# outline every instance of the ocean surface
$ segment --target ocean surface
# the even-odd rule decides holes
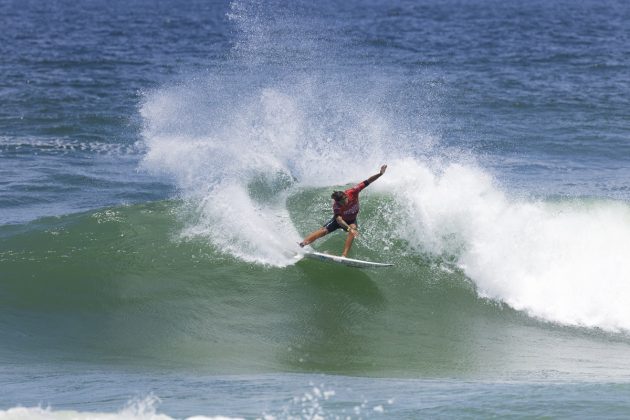
[[[0,419],[136,419],[205,418],[297,419],[546,417],[551,418],[627,418],[630,406],[630,3],[623,0],[418,0],[414,1],[112,0],[2,0],[0,8]],[[350,257],[396,264],[392,269],[360,270],[298,258],[296,243],[330,219],[330,192],[354,185],[376,173],[386,163],[388,172],[361,193],[360,233]],[[345,237],[338,231],[312,244],[316,250],[340,254]]]

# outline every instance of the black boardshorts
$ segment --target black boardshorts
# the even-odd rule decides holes
[[[345,231],[347,231],[347,229],[338,224],[334,215],[323,227],[327,229],[328,233],[330,233],[340,228],[344,230]],[[356,218],[355,220],[345,222],[349,225],[353,224],[357,225]]]

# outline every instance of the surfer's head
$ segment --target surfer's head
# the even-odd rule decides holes
[[[346,196],[346,194],[342,191],[334,191],[331,196],[332,199],[339,203],[343,201]]]

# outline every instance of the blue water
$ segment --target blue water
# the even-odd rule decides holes
[[[627,260],[630,229],[630,4],[623,1],[497,1],[493,0],[300,2],[260,1],[7,1],[0,3],[0,337],[0,418],[62,418],[68,409],[79,417],[115,415],[139,418],[156,413],[171,417],[218,416],[257,418],[385,418],[527,416],[618,418],[628,413],[630,264]],[[329,191],[368,178],[385,162],[389,171],[362,195],[361,232],[352,257],[394,262],[390,271],[358,271],[294,259],[292,245],[329,218]],[[338,253],[344,238],[332,234],[317,244],[318,250]]]

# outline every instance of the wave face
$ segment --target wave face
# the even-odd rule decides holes
[[[393,376],[467,376],[538,375],[551,369],[558,375],[623,375],[628,317],[623,304],[627,286],[623,279],[623,246],[600,248],[628,228],[628,207],[615,202],[526,202],[507,199],[482,170],[451,164],[438,173],[413,161],[395,162],[384,178],[370,187],[362,203],[362,235],[353,249],[353,256],[396,263],[393,269],[365,271],[303,260],[284,265],[248,261],[240,256],[251,250],[251,243],[224,245],[210,240],[203,212],[198,226],[182,216],[189,208],[184,200],[115,208],[2,228],[0,246],[3,280],[1,292],[0,331],[6,339],[1,350],[16,358],[82,361],[195,368],[216,373],[294,371]],[[313,223],[313,208],[327,207],[326,188],[288,188],[285,208],[296,232],[309,230]],[[332,234],[321,241],[317,249],[340,252],[344,235]],[[606,366],[596,363],[603,350],[612,357]],[[584,231],[593,233],[589,241],[580,236]],[[562,325],[585,327],[567,331]],[[203,234],[189,234],[194,227]],[[549,322],[541,324],[530,317]]]

